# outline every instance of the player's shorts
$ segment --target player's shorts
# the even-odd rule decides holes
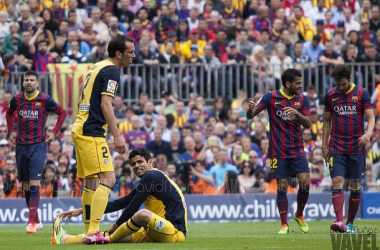
[[[108,172],[112,172],[114,171],[112,158],[105,138],[101,137],[95,137],[79,135],[73,132],[72,135],[76,153],[77,167],[78,171],[77,173],[78,177],[82,178],[87,177],[96,177],[97,173]]]
[[[279,158],[271,158],[270,160],[271,166],[271,170],[272,178],[277,179],[283,179],[289,177],[293,177],[297,174],[302,173],[310,173],[310,170],[308,166],[308,161],[305,155],[304,157],[290,158],[283,159]]]
[[[331,177],[341,176],[350,179],[361,179],[365,177],[365,166],[366,166],[365,162],[366,158],[364,154],[362,155],[344,155],[332,154],[328,154],[328,163]]]
[[[16,156],[18,171],[18,175],[19,181],[41,180],[45,166],[47,155],[47,143],[43,142],[39,143],[33,144],[28,145],[16,144]]]
[[[137,232],[132,234],[132,243],[145,243],[149,242],[168,243],[181,243],[185,242],[185,236],[183,232],[176,229],[172,223],[159,216],[156,214],[152,213],[152,216],[155,217],[155,223],[153,227],[149,227],[146,231],[143,227]]]

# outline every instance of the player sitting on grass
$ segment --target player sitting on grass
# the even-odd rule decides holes
[[[148,242],[177,243],[184,242],[187,229],[187,210],[185,200],[181,191],[177,185],[163,173],[153,167],[153,161],[150,151],[144,148],[136,148],[130,152],[129,157],[134,173],[141,179],[138,185],[133,189],[129,195],[113,201],[109,201],[106,208],[105,213],[109,213],[124,209],[124,211],[114,225],[103,234],[109,237],[111,243],[139,243]],[[75,235],[68,235],[61,225],[61,221],[65,219],[67,220],[74,216],[78,216],[82,214],[82,209],[77,209],[59,214],[55,220],[53,226],[52,244],[65,244],[82,243],[85,234]],[[146,209],[138,210],[143,203]]]

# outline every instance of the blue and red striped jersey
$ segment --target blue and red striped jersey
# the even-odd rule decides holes
[[[148,133],[145,131],[139,130],[141,131],[136,132],[133,130],[132,130],[125,133],[124,132],[125,143],[129,145],[129,149],[134,149],[138,147],[145,147],[145,144],[149,142],[150,142],[150,138],[149,133]]]
[[[344,94],[340,94],[336,88],[331,89],[324,98],[325,112],[332,112],[331,136],[329,146],[329,154],[346,154],[357,155],[366,154],[366,150],[365,147],[359,149],[359,138],[365,133],[364,124],[364,114],[366,109],[373,109],[368,91],[360,86],[352,84],[351,89]]]
[[[304,95],[300,94],[289,96],[282,90],[271,91],[264,95],[257,105],[258,110],[262,110],[266,109],[268,110],[270,126],[270,133],[269,138],[270,144],[267,157],[274,158],[283,158],[281,159],[305,156],[303,144],[301,125],[295,116],[289,116],[288,113],[282,110],[286,107],[291,107],[298,110],[303,116],[310,116],[310,107],[308,99]]]
[[[7,112],[11,115],[16,111],[18,115],[17,124],[17,136],[16,140],[18,144],[31,144],[40,143],[45,141],[45,127],[49,112],[55,112],[59,114],[63,111],[63,118],[62,122],[58,128],[53,129],[58,131],[52,131],[56,134],[59,130],[65,118],[66,114],[62,108],[48,95],[37,91],[36,95],[31,98],[27,98],[24,93],[20,93],[13,97],[10,103],[9,109]]]

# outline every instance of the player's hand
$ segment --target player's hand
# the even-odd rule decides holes
[[[365,147],[370,140],[371,136],[372,135],[365,133],[367,134],[362,135],[359,139],[359,147]]]
[[[10,135],[9,140],[14,144],[16,144],[16,139],[17,135],[16,132],[12,132]]]
[[[253,101],[249,101],[249,109],[253,110],[256,106],[258,101],[259,101],[260,98],[257,96],[255,96]]]
[[[109,237],[110,236],[115,232],[118,227],[116,224],[113,224],[109,229],[105,230],[104,235],[107,235],[107,233]]]
[[[288,116],[296,116],[298,113],[299,112],[295,109],[291,107],[286,107],[282,110],[288,114]]]
[[[46,138],[45,141],[47,143],[48,143],[55,139],[56,135],[52,132],[49,132],[49,133]]]
[[[327,162],[328,152],[328,148],[326,147],[322,147],[322,155],[325,161]]]
[[[81,209],[74,209],[76,210],[66,211],[61,213],[56,216],[62,218],[62,220],[68,221],[70,218],[80,216],[83,212],[83,210]]]
[[[126,146],[124,141],[122,137],[120,136],[118,136],[114,138],[114,143],[116,151],[117,152],[120,154],[124,154],[126,151]]]

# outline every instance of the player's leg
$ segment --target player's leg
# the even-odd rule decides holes
[[[330,172],[332,179],[332,202],[334,207],[334,211],[336,215],[336,221],[331,224],[331,230],[338,232],[346,232],[346,227],[343,222],[343,214],[344,198],[343,187],[347,170],[347,156],[343,155],[328,155],[328,161]]]
[[[134,240],[134,235],[132,238],[128,238],[129,236],[138,234],[138,233],[143,226],[148,233],[149,239],[155,242],[173,242],[185,242],[185,236],[174,227],[172,223],[146,209],[143,209],[138,211],[135,215],[125,223],[119,226],[119,227],[110,237],[110,241],[113,243],[130,240],[133,242],[144,242],[142,241]]]
[[[288,178],[289,174],[287,169],[288,161],[287,159],[282,159],[272,158],[270,161],[272,178],[277,180],[277,195],[276,199],[281,221],[281,228],[278,234],[288,234],[289,230],[287,219],[288,211],[288,203],[287,194]]]
[[[90,224],[91,209],[91,205],[95,191],[97,187],[99,181],[100,180],[96,177],[92,178],[85,178],[84,181],[84,187],[82,195],[81,200],[83,211],[83,218],[85,226],[85,230],[84,233],[87,234]]]
[[[30,194],[29,207],[29,213],[28,224],[35,224],[35,232],[36,232],[42,229],[42,225],[38,217],[38,211],[40,200],[40,184],[45,165],[47,154],[47,146],[45,142],[37,144],[31,145],[28,146],[29,154],[29,190]],[[32,229],[29,233],[34,233]]]
[[[358,210],[361,200],[361,188],[362,180],[360,180],[364,177],[365,167],[365,155],[355,155],[349,156],[348,177],[349,181],[348,183],[350,191],[349,203],[348,216],[346,224],[346,232],[351,233],[355,233],[355,229],[353,225],[354,220]]]
[[[86,244],[99,244],[108,243],[109,239],[101,235],[99,231],[100,222],[108,202],[108,198],[116,181],[114,172],[112,159],[105,138],[95,137],[88,137],[84,139],[92,141],[93,152],[91,156],[88,153],[88,145],[81,145],[87,149],[81,151],[86,151],[86,158],[82,157],[82,163],[85,177],[88,178],[97,175],[99,179],[99,184],[96,188],[92,198],[90,216],[90,223],[86,238],[84,242]]]
[[[277,195],[276,199],[281,221],[281,228],[279,232],[279,234],[285,234],[289,233],[288,220],[287,222],[288,210],[287,187],[288,185],[288,178],[285,178],[281,179],[277,179]]]
[[[297,210],[293,217],[296,221],[298,223],[299,227],[302,232],[307,233],[309,230],[308,226],[304,218],[303,213],[305,206],[307,203],[309,195],[310,179],[310,171],[308,166],[308,162],[306,157],[299,157],[291,160],[292,162],[291,166],[293,170],[296,174],[298,181],[299,187],[297,195]]]
[[[113,171],[111,172],[106,172],[98,173],[99,180],[99,184],[94,193],[93,196],[91,207],[90,225],[87,234],[89,235],[98,232],[99,230],[100,223],[108,202],[108,198],[116,181],[115,175]]]

